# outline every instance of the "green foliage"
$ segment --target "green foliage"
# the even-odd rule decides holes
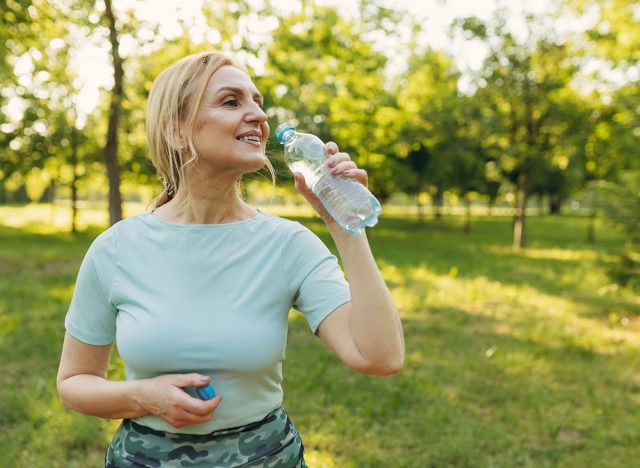
[[[640,387],[637,380],[640,308],[636,295],[610,286],[598,258],[615,252],[621,239],[603,225],[597,246],[582,241],[586,219],[563,217],[534,217],[529,221],[533,239],[529,249],[516,254],[510,249],[509,218],[479,218],[471,236],[460,233],[460,219],[454,217],[416,227],[415,219],[385,216],[371,232],[372,249],[403,317],[407,352],[404,370],[386,379],[358,374],[346,368],[310,334],[303,316],[292,312],[284,372],[285,404],[303,437],[309,466],[326,467],[395,466],[632,466],[637,462],[639,430],[634,405]],[[63,322],[82,255],[99,231],[96,227],[75,236],[54,231],[46,222],[25,223],[33,207],[21,211],[0,207],[0,220],[14,224],[0,226],[0,327],[0,447],[3,466],[98,467],[117,424],[75,414],[61,407],[55,388],[55,377],[63,333]],[[329,236],[317,218],[298,218],[329,243]],[[122,362],[114,356],[110,370],[110,378],[122,378]]]
[[[70,67],[71,57],[79,45],[78,30],[80,21],[87,21],[81,14],[86,11],[86,4],[80,1],[64,4],[52,4],[38,0],[34,0],[24,13],[30,22],[29,34],[19,46],[11,49],[12,59],[29,59],[30,65],[6,87],[23,101],[24,111],[21,119],[9,122],[1,135],[10,140],[0,166],[0,175],[24,183],[30,200],[39,200],[44,190],[44,185],[69,184],[74,170],[79,176],[91,168],[90,164],[96,160],[96,144],[92,127],[80,132],[76,124],[76,77]],[[78,168],[78,158],[83,167]],[[75,162],[71,162],[75,151]]]
[[[346,20],[333,8],[314,5],[300,13],[281,19],[279,26],[272,34],[272,40],[267,50],[268,59],[264,74],[256,78],[257,85],[264,91],[266,107],[270,109],[270,115],[278,119],[278,123],[288,118],[297,124],[300,131],[315,133],[325,141],[335,141],[363,167],[371,172],[373,189],[381,195],[390,191],[383,186],[385,180],[383,166],[387,159],[381,144],[385,135],[384,126],[371,124],[386,119],[390,102],[384,91],[384,70],[387,59],[383,53],[374,50],[372,43],[365,39],[366,24],[362,19]],[[375,13],[382,19],[390,20],[383,9]]]
[[[615,282],[624,286],[629,286],[640,291],[640,172],[628,172],[620,175],[618,182],[607,182],[603,181],[593,184],[593,189],[597,192],[598,206],[604,216],[617,230],[621,232],[625,241],[622,252],[617,259],[609,263],[609,274]]]
[[[470,19],[463,23],[464,32],[484,35],[488,34],[496,40],[485,63],[478,80],[476,96],[488,113],[487,119],[493,132],[488,137],[491,150],[502,171],[513,180],[526,198],[529,194],[530,187],[538,182],[532,177],[537,173],[544,177],[546,171],[541,169],[556,167],[562,164],[556,154],[568,159],[573,150],[571,137],[576,131],[575,126],[569,126],[567,117],[576,115],[577,98],[569,87],[575,68],[571,61],[567,47],[558,42],[551,31],[543,25],[540,19],[530,18],[530,37],[524,42],[519,41],[506,27],[506,20],[497,14],[488,24],[481,27]]]
[[[640,16],[637,11],[637,4],[624,0],[565,0],[567,6],[575,9],[578,13],[582,14],[595,7],[598,11],[598,18],[591,28],[586,31],[586,35],[589,40],[588,47],[588,52],[598,55],[619,64],[629,66],[640,61]]]
[[[300,8],[283,11],[269,1],[257,10],[249,0],[204,2],[197,20],[207,26],[200,37],[196,34],[196,19],[179,19],[179,33],[167,33],[157,24],[136,17],[132,8],[114,1],[123,48],[125,73],[118,155],[123,183],[159,187],[147,154],[145,124],[146,100],[153,79],[169,64],[189,53],[214,47],[243,57],[265,97],[272,127],[288,119],[325,140],[334,140],[370,173],[370,187],[382,201],[401,191],[423,201],[428,193],[436,204],[449,191],[464,199],[475,192],[491,203],[504,195],[521,202],[533,194],[548,198],[552,210],[558,210],[566,199],[581,194],[587,181],[612,179],[620,171],[638,167],[640,140],[640,87],[632,69],[638,62],[638,17],[631,3],[620,0],[568,0],[554,4],[555,13],[574,18],[596,5],[596,21],[584,35],[559,32],[550,18],[527,16],[528,36],[516,36],[503,10],[488,19],[458,18],[451,23],[451,39],[480,40],[491,49],[477,76],[459,68],[457,58],[421,44],[422,24],[403,11],[374,2],[358,1],[356,11],[301,1]],[[57,186],[71,183],[74,174],[92,176],[104,171],[102,153],[107,129],[108,89],[84,125],[77,118],[75,98],[78,84],[71,60],[83,44],[90,43],[109,50],[108,32],[101,19],[104,4],[85,0],[2,2],[0,42],[7,46],[0,51],[0,106],[15,98],[25,107],[19,119],[0,115],[0,203],[26,197],[25,181],[39,178],[36,173],[43,170]],[[626,83],[613,82],[590,65],[595,57],[628,78]],[[289,174],[280,159],[281,147],[272,138],[268,147],[279,174]],[[407,57],[405,68],[398,68],[398,57]]]
[[[607,76],[608,68],[622,74],[637,66],[640,59],[640,18],[634,3],[623,0],[567,0],[563,6],[573,14],[582,15],[589,11],[597,11],[596,21],[584,32],[583,36],[575,39],[574,51],[586,63],[594,59],[604,62],[604,66],[586,76],[592,83],[595,90],[591,93],[589,105],[590,113],[588,119],[591,130],[584,145],[584,153],[578,157],[585,173],[585,180],[611,180],[620,170],[638,169],[638,149],[640,145],[640,115],[638,111],[640,104],[640,80],[631,78],[624,84],[612,83]]]
[[[3,45],[0,49],[0,77],[3,86],[9,81],[12,73],[12,67],[8,59],[14,54],[24,53],[28,40],[33,39],[36,35],[34,20],[34,8],[30,0],[0,0],[0,43]],[[17,40],[17,38],[24,38],[24,42]]]
[[[453,65],[452,58],[442,53],[427,49],[424,53],[417,53],[411,58],[407,75],[398,94],[398,118],[396,125],[398,136],[396,146],[399,156],[405,159],[411,170],[406,186],[408,192],[417,195],[430,188],[433,193],[453,186],[453,169],[464,168],[455,161],[459,155],[464,158],[467,154],[461,131],[463,127],[461,120],[462,103],[458,99],[457,82],[459,75]]]

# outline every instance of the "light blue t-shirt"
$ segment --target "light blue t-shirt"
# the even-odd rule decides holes
[[[201,434],[255,422],[283,404],[283,392],[281,386],[289,311],[291,307],[303,312],[312,331],[336,308],[350,300],[349,287],[336,259],[316,235],[300,224],[261,212],[247,220],[226,224],[185,225],[169,223],[148,212],[115,224],[96,238],[82,262],[65,324],[67,331],[81,342],[100,346],[115,341],[126,366],[127,380],[149,378],[164,374],[198,372],[212,377],[212,385],[223,398],[209,423],[176,429],[156,416],[148,415],[135,419],[139,423],[162,431]]]

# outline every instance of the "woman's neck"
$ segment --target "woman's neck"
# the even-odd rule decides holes
[[[225,224],[245,220],[255,215],[257,211],[241,199],[234,184],[233,186],[224,188],[191,188],[187,191],[185,187],[180,187],[175,197],[165,204],[155,210],[153,214],[164,220],[179,224]]]

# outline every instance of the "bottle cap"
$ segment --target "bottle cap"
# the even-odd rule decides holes
[[[202,387],[198,387],[197,386],[196,391],[201,400],[208,400],[213,399],[216,395],[215,391],[211,385],[207,384],[206,386]]]
[[[276,129],[275,133],[278,140],[281,144],[286,144],[294,138],[295,134],[295,127],[286,122],[279,125]]]

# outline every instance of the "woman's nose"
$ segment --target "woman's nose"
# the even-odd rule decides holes
[[[267,120],[267,115],[261,107],[256,103],[252,103],[250,111],[246,115],[246,119],[249,121],[256,121],[263,122]]]

